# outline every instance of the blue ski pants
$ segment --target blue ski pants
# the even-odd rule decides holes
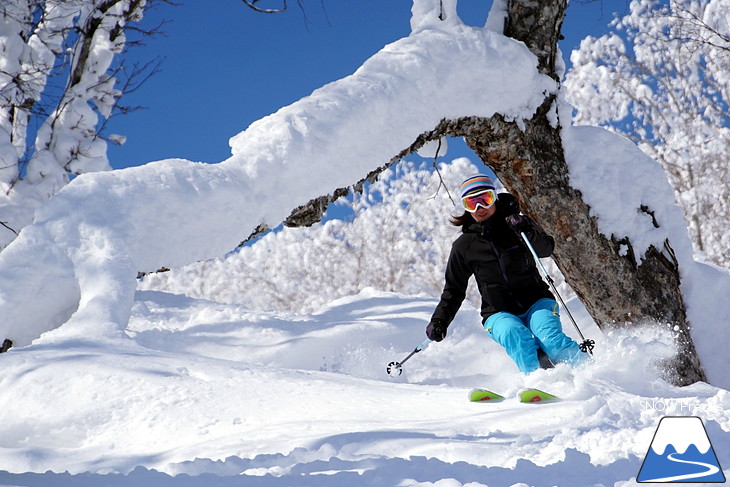
[[[584,354],[576,342],[563,333],[559,313],[558,303],[552,299],[543,298],[534,303],[523,315],[516,315],[505,312],[499,312],[490,316],[484,323],[484,327],[488,334],[498,343],[504,347],[506,352],[514,361],[521,372],[527,374],[536,370],[540,367],[537,353],[539,346],[553,362],[566,362],[572,364],[577,364],[585,359]]]

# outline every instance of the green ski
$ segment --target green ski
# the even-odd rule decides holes
[[[519,392],[518,395],[520,402],[525,403],[534,403],[555,402],[560,400],[558,397],[540,390],[532,388],[524,389]]]
[[[520,390],[517,394],[517,398],[522,403],[544,403],[560,401],[560,398],[556,396],[540,390],[532,388]],[[470,402],[500,402],[506,399],[505,397],[489,390],[476,388],[470,391],[468,396]]]
[[[499,402],[505,399],[504,397],[491,391],[484,389],[472,389],[469,393],[469,400],[472,402]]]

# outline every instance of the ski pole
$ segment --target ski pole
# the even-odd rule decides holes
[[[393,361],[388,364],[386,369],[388,374],[393,377],[401,376],[402,372],[402,364],[404,363],[414,355],[427,347],[431,340],[427,339],[420,344],[406,357],[401,361]],[[397,370],[397,374],[395,373]]]
[[[524,232],[519,232],[531,253],[541,273],[546,279],[559,301],[561,306],[565,309],[570,320],[577,331],[582,341],[579,346],[582,351],[592,354],[595,343],[595,341],[584,337],[581,331],[567,306],[558,291],[553,280],[543,265],[529,240]]]

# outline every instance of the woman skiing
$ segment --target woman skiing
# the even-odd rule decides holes
[[[528,249],[519,236],[523,231],[540,257],[550,257],[554,248],[554,240],[529,218],[519,213],[519,206],[513,195],[506,193],[497,194],[491,178],[480,173],[465,179],[460,188],[460,194],[465,213],[452,219],[452,224],[462,227],[463,233],[453,243],[445,274],[445,286],[440,300],[426,329],[427,338],[437,342],[444,339],[448,328],[465,297],[469,278],[474,274],[481,297],[481,314],[485,331],[502,346],[525,375],[539,368],[538,350],[542,350],[554,362],[577,363],[585,358],[578,344],[563,333],[555,299],[540,275]]]

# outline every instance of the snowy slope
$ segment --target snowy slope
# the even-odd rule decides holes
[[[423,296],[405,296],[366,290],[357,296],[341,299],[310,316],[280,316],[153,291],[139,291],[127,332],[133,340],[78,340],[48,335],[32,346],[2,356],[0,411],[0,485],[68,485],[86,478],[115,485],[163,485],[154,470],[170,475],[188,474],[187,485],[213,485],[205,474],[221,475],[220,485],[303,485],[425,485],[439,481],[442,486],[557,485],[632,485],[659,419],[666,414],[686,414],[691,409],[703,418],[722,465],[730,464],[730,394],[702,383],[679,389],[655,379],[652,362],[669,353],[668,337],[657,331],[603,337],[576,302],[569,303],[588,335],[599,341],[594,363],[579,371],[561,367],[525,378],[480,328],[477,311],[465,305],[445,342],[434,344],[405,363],[402,377],[393,380],[384,372],[387,362],[401,359],[419,343],[436,299]],[[526,405],[510,400],[496,404],[470,404],[465,397],[470,387],[488,387],[511,396],[524,385],[543,387],[566,398],[557,404]],[[69,472],[75,476],[23,474],[23,472]]]

